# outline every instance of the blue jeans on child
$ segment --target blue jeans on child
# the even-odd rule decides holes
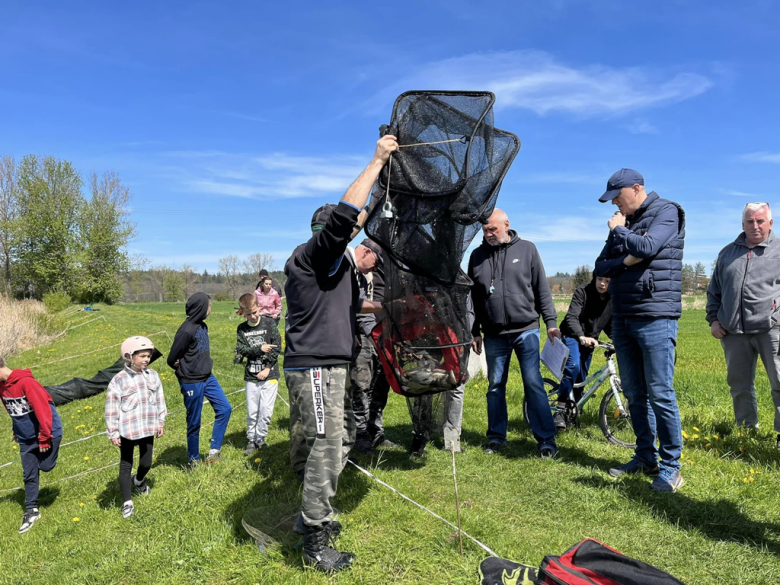
[[[581,346],[578,340],[572,337],[562,336],[563,341],[570,350],[559,387],[558,399],[561,403],[567,400],[572,400],[576,401],[582,394],[582,389],[579,389],[573,396],[573,385],[583,382],[587,377],[593,354],[593,349]]]
[[[661,467],[679,471],[682,446],[681,421],[673,383],[674,369],[674,355],[678,330],[677,319],[665,318],[613,317],[612,335],[618,361],[623,392],[627,399],[633,427],[637,442],[636,457],[644,463],[653,465],[660,459]],[[656,434],[659,445],[656,449]]]
[[[204,398],[208,400],[215,413],[215,421],[212,433],[210,448],[220,450],[232,411],[232,407],[226,397],[224,392],[216,378],[212,375],[206,381],[194,383],[180,383],[181,390],[186,410],[188,459],[191,461],[199,459],[199,435],[201,424],[202,407]]]
[[[487,395],[488,425],[487,435],[489,443],[506,444],[508,420],[506,397],[506,389],[512,352],[516,354],[519,361],[525,396],[528,403],[529,422],[539,447],[546,445],[555,447],[555,439],[556,429],[540,371],[540,333],[538,328],[517,334],[497,335],[484,335],[484,343],[488,372],[489,385]]]
[[[58,460],[59,449],[62,438],[62,436],[52,438],[51,443],[51,448],[42,454],[39,449],[39,445],[37,441],[30,443],[20,443],[19,446],[23,471],[23,475],[25,494],[25,508],[29,510],[38,506],[39,484],[39,471],[49,472],[55,467]]]

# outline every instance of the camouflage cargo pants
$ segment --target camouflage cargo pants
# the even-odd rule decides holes
[[[319,525],[332,519],[330,500],[336,493],[338,478],[346,462],[349,452],[354,444],[356,431],[352,409],[351,384],[347,365],[300,370],[285,370],[285,378],[290,397],[290,454],[292,467],[295,472],[304,471],[302,515],[305,525]]]
[[[362,345],[360,353],[356,359],[351,372],[351,377],[353,389],[353,406],[355,422],[358,436],[366,436],[373,441],[383,435],[383,412],[388,399],[389,387],[383,369],[372,340],[361,333],[360,340]]]

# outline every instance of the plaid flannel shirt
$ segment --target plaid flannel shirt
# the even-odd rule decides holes
[[[120,437],[133,440],[156,435],[159,429],[163,427],[167,411],[161,380],[156,371],[149,369],[139,373],[128,367],[124,367],[110,382],[107,391],[105,417],[109,440]]]

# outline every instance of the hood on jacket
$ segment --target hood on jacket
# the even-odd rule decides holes
[[[195,323],[202,323],[208,315],[208,311],[210,299],[206,293],[199,292],[192,295],[188,300],[186,304],[185,309],[188,321]]]
[[[30,369],[14,369],[5,382],[0,384],[4,384],[7,388],[11,386],[23,379],[28,378],[33,378],[33,375]]]
[[[510,237],[510,241],[506,243],[498,246],[492,246],[490,243],[489,244],[483,234],[483,238],[481,246],[483,246],[489,249],[493,249],[497,250],[505,246],[508,246],[514,243],[520,239],[516,231],[511,229],[510,229],[508,233]]]

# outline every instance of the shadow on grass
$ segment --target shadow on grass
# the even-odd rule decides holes
[[[59,495],[60,491],[59,487],[47,486],[39,489],[38,504],[38,508],[45,508],[51,506]],[[22,510],[26,509],[25,502],[25,491],[22,489],[10,493],[0,498],[0,502],[6,501],[11,502],[17,502]]]
[[[264,474],[264,478],[257,482],[243,495],[229,504],[223,511],[223,515],[232,527],[236,539],[243,542],[249,542],[253,539],[242,528],[242,519],[247,512],[256,508],[272,506],[278,504],[283,508],[292,504],[299,506],[301,501],[302,487],[291,467],[289,455],[289,442],[283,442],[267,446],[247,458],[248,465]],[[369,490],[371,480],[350,465],[346,465],[339,479],[337,494],[331,504],[343,514],[349,513],[358,506]],[[300,557],[291,546],[282,547],[281,553],[292,564],[300,565]]]
[[[722,542],[734,542],[746,545],[759,551],[767,550],[776,556],[780,556],[780,525],[773,523],[752,520],[740,510],[738,504],[727,499],[695,500],[679,492],[674,494],[661,494],[651,491],[647,480],[640,478],[629,478],[616,482],[597,475],[576,478],[574,481],[588,487],[616,490],[628,498],[646,507],[651,516],[687,530],[696,530],[712,540]]]
[[[186,468],[188,461],[188,454],[186,445],[179,444],[170,446],[156,456],[156,461],[153,465],[153,467],[160,466],[170,466],[183,469]]]

